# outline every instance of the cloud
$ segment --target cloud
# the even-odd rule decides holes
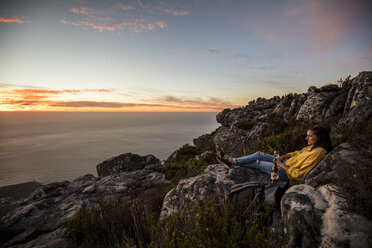
[[[154,23],[162,29],[166,28],[168,25],[162,21],[158,21]]]
[[[273,66],[250,66],[242,64],[240,64],[239,67],[246,68],[253,70],[260,71],[265,71],[274,70],[277,68]]]
[[[237,54],[236,54],[232,57],[239,59],[243,59],[241,58],[246,59],[250,59],[250,55],[245,53],[239,53]]]
[[[69,12],[76,14],[80,14],[84,16],[89,20],[94,21],[92,20],[107,21],[113,21],[114,19],[113,17],[107,16],[108,12],[109,11],[104,10],[100,10],[92,8],[82,7],[80,8],[71,8],[70,7]]]
[[[48,97],[52,95],[58,95],[68,93],[66,94],[77,95],[82,94],[90,92],[102,92],[106,93],[114,91],[113,89],[92,89],[72,90],[57,90],[37,89],[19,89],[1,90],[0,88],[0,94],[10,94],[14,96],[16,98],[21,98],[33,96],[37,95],[39,97],[43,96],[41,97],[45,98]]]
[[[190,12],[186,11],[173,11],[172,14],[176,16],[183,16],[190,15]]]
[[[275,70],[276,68],[272,66],[250,66],[249,68],[253,70],[264,71],[271,70]]]
[[[20,23],[18,24],[27,23],[31,23],[31,22],[27,20],[22,20],[26,18],[24,17],[18,17],[14,16],[9,18],[4,17],[0,17],[0,23]]]
[[[84,29],[89,28],[100,31],[98,32],[108,31],[120,33],[121,30],[128,30],[136,33],[140,33],[146,31],[154,31],[158,29],[165,29],[169,26],[163,19],[164,14],[169,14],[175,17],[180,17],[190,15],[189,11],[170,6],[170,4],[176,4],[174,3],[158,2],[154,3],[151,1],[146,2],[139,1],[129,4],[118,3],[114,4],[110,4],[106,8],[102,9],[91,8],[84,5],[83,7],[75,7],[69,8],[69,12],[77,15],[76,17],[80,16],[80,20],[72,19],[74,20],[69,20],[66,18],[61,19],[59,23],[82,27]]]
[[[221,53],[219,50],[213,49],[209,49],[206,51],[197,51],[196,54],[209,57],[212,55],[218,54]]]
[[[8,84],[0,83],[0,88],[16,88],[20,87],[21,88],[29,88],[44,89],[44,88],[36,86],[24,85],[12,84]]]
[[[269,60],[278,59],[282,57],[282,54],[278,53],[273,53],[269,54],[266,58]]]
[[[98,24],[97,26],[96,24],[85,21],[75,22],[70,22],[63,20],[59,21],[63,24],[67,24],[75,26],[86,26],[96,30],[99,30],[99,32],[108,31],[114,31],[115,29],[115,27],[114,26],[110,24],[100,25]]]
[[[123,20],[123,21],[116,20],[112,22],[108,22],[107,24],[95,24],[92,22],[85,21],[75,22],[70,22],[63,19],[59,21],[63,24],[67,24],[75,26],[91,27],[90,28],[100,31],[99,32],[107,31],[124,30],[130,30],[136,33],[139,33],[145,31],[152,31],[156,29],[156,27],[158,27],[162,29],[166,28],[168,26],[165,22],[161,21],[156,21],[152,23],[147,22],[146,19]]]
[[[185,16],[190,15],[190,12],[188,11],[174,10],[173,8],[169,8],[163,9],[160,8],[160,10],[164,11],[166,13],[173,14],[171,15],[178,16]]]
[[[275,12],[277,14],[263,15],[247,23],[249,29],[264,39],[271,43],[277,43],[294,42],[309,46],[309,52],[315,55],[320,54],[336,46],[344,36],[348,34],[357,23],[361,10],[363,4],[360,4],[345,0],[330,0],[328,1],[316,0],[310,1],[290,1],[280,9]],[[267,11],[267,13],[273,13],[273,11]]]
[[[335,69],[342,72],[349,71],[357,71],[368,70],[371,68],[372,62],[372,46],[368,44],[368,46],[363,47],[346,56],[342,57],[338,57],[337,59],[326,64],[326,66],[330,66]]]
[[[120,3],[116,5],[118,6],[117,7],[122,10],[126,11],[128,10],[132,10],[135,8],[133,6],[127,5],[125,5]]]
[[[59,102],[50,102],[49,105],[51,107],[63,107],[82,108],[91,107],[108,108],[114,108],[131,107],[144,106],[148,106],[145,104],[125,103],[119,102],[113,102],[93,101],[61,101]]]
[[[208,97],[208,99],[196,98],[191,98],[177,97],[168,95],[155,99],[149,101],[154,102],[164,105],[181,108],[202,109],[204,109],[222,110],[222,109],[234,107],[231,102],[215,97]]]
[[[145,100],[141,100],[133,102],[82,100],[67,100],[63,94],[76,95],[82,95],[88,92],[101,92],[105,93],[114,91],[111,89],[89,89],[73,90],[27,89],[14,89],[0,90],[0,102],[1,110],[28,110],[33,111],[37,110],[60,111],[67,111],[71,110],[76,111],[101,111],[152,111],[219,111],[225,108],[235,107],[228,101],[215,97],[209,97],[205,99],[201,98],[186,98],[167,95],[156,99]]]

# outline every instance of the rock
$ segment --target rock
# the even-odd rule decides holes
[[[213,140],[215,144],[216,150],[221,151],[222,151],[231,155],[232,156],[237,156],[241,154],[243,149],[243,145],[245,141],[250,133],[250,131],[248,130],[242,130],[234,127],[230,128],[228,128],[223,126],[218,128],[214,136]]]
[[[216,116],[216,118],[217,122],[221,124],[223,127],[227,127],[228,128],[232,126],[232,124],[242,120],[247,121],[255,121],[257,116],[259,116],[259,112],[256,112],[252,110],[248,105],[247,107],[243,108],[237,108],[232,110],[228,109],[225,109]]]
[[[20,206],[20,205],[28,196],[31,193],[38,188],[42,186],[42,184],[37,182],[25,182],[27,183],[23,183],[14,185],[5,186],[0,188],[0,217],[8,213],[16,208]]]
[[[74,241],[70,239],[62,238],[61,237],[62,233],[63,235],[63,230],[61,229],[57,229],[57,230],[50,233],[43,234],[37,238],[25,244],[13,245],[10,247],[19,248],[47,248],[51,247],[56,248],[73,248],[77,247]]]
[[[116,175],[112,175],[104,177],[95,177],[90,174],[80,177],[71,182],[67,181],[50,183],[41,187],[35,191],[23,202],[21,206],[4,216],[0,220],[0,245],[14,247],[12,246],[29,247],[69,247],[70,241],[65,239],[58,238],[53,234],[60,230],[61,222],[76,215],[81,209],[97,207],[100,200],[130,199],[140,194],[150,182],[158,182],[166,180],[164,174],[151,170],[137,170],[126,173],[122,172]],[[147,163],[152,164],[153,160],[149,159]]]
[[[339,92],[340,88],[337,85],[333,84],[330,84],[323,86],[320,88],[320,92]]]
[[[331,105],[333,101],[338,95],[341,90],[338,86],[334,85],[329,85],[318,89],[314,87],[310,87],[308,91],[308,95],[306,101],[302,105],[296,117],[297,120],[309,120],[314,121],[318,123],[322,122],[327,111],[329,106]]]
[[[249,102],[248,106],[237,108],[232,110],[230,109],[226,109],[219,113],[216,117],[217,122],[222,124],[222,126],[229,128],[232,124],[237,123],[242,121],[246,122],[251,121],[255,121],[261,116],[267,112],[272,110],[281,102],[280,97],[277,96],[269,99],[262,98],[258,98],[254,101]]]
[[[297,98],[296,98],[292,101],[290,106],[288,110],[284,112],[283,117],[286,122],[289,122],[292,117],[297,115],[301,107],[305,101],[307,97],[306,94],[302,94]]]
[[[370,108],[372,101],[372,72],[362,72],[349,82],[350,86],[341,89],[336,85],[328,85],[324,86],[319,89],[313,86],[309,88],[307,99],[302,105],[296,117],[296,119],[310,120],[317,123],[324,122],[328,122],[331,120],[339,121],[340,124],[351,126],[357,122],[370,120],[372,116],[372,108]]]
[[[308,90],[309,93],[316,93],[320,91],[319,89],[314,86],[310,86]]]
[[[169,156],[165,162],[168,163],[168,162],[181,161],[187,160],[191,158],[193,158],[199,154],[199,151],[193,146],[188,145],[190,144],[186,144],[184,145],[175,151]]]
[[[195,157],[195,158],[197,161],[206,157],[207,156],[212,154],[214,152],[210,151],[206,151],[202,153],[203,154],[197,155]]]
[[[284,195],[281,202],[282,216],[285,227],[290,237],[287,247],[301,247],[305,248],[320,247],[368,247],[367,239],[371,238],[369,227],[372,223],[364,217],[355,213],[345,211],[340,208],[340,203],[342,200],[333,193],[324,185],[317,189],[305,184],[292,186]]]
[[[121,155],[111,158],[97,165],[97,173],[100,177],[117,174],[121,172],[127,172],[144,169],[145,167],[150,166],[155,169],[161,166],[161,163],[159,159],[152,155],[140,156],[136,154],[126,153]]]
[[[371,240],[372,236],[370,230],[371,222],[362,216],[353,212],[345,211],[340,208],[340,203],[346,199],[342,199],[333,193],[326,187],[320,187],[317,191],[321,193],[323,197],[328,203],[328,207],[322,217],[323,227],[321,230],[321,242],[319,246],[320,247],[368,247],[367,239]]]
[[[248,139],[247,137],[247,142],[257,142],[261,140],[262,140],[263,137],[267,136],[270,132],[270,128],[268,123],[259,123],[253,127],[249,134]]]
[[[270,179],[269,175],[263,173],[257,170],[240,167],[228,169],[223,165],[215,164],[207,167],[201,175],[179,181],[178,185],[170,191],[167,194],[164,199],[162,208],[160,218],[164,218],[175,213],[178,209],[183,207],[188,201],[195,202],[199,199],[204,199],[209,196],[216,194],[226,199],[231,186],[237,184],[245,182],[257,181],[268,182]]]
[[[340,115],[342,115],[346,101],[348,93],[347,91],[343,90],[338,94],[340,95],[336,96],[332,102],[328,107],[324,116],[324,120],[330,120],[340,118]]]
[[[368,247],[367,240],[372,238],[369,228],[372,224],[372,222],[362,215],[345,209],[341,206],[349,199],[343,199],[337,193],[337,175],[342,167],[341,165],[346,161],[350,167],[356,166],[360,163],[370,163],[370,158],[367,151],[364,151],[354,145],[345,143],[336,147],[328,156],[304,177],[304,184],[297,185],[290,188],[284,195],[281,202],[282,220],[287,231],[290,237],[288,247]]]
[[[256,101],[250,102],[250,105],[253,105],[254,110],[262,111],[273,110],[281,100],[279,96],[275,96],[275,97],[268,99],[262,98],[260,97],[255,100]]]
[[[304,177],[303,181],[304,183],[316,188],[324,185],[336,183],[336,175],[337,171],[340,167],[340,163],[345,163],[345,161],[352,166],[357,166],[362,160],[365,163],[370,163],[370,159],[368,156],[368,151],[361,151],[361,149],[355,146],[348,143],[343,143],[334,148],[332,152],[327,155],[326,158],[315,167]]]
[[[304,247],[318,247],[320,242],[321,217],[327,207],[327,203],[323,198],[313,187],[306,185],[297,185],[290,188],[284,195],[281,201],[282,218],[286,228],[290,236],[288,247],[294,247],[299,246]]]
[[[361,121],[367,121],[371,120],[372,114],[372,79],[372,72],[360,72],[358,76],[353,79],[351,83],[351,88],[349,89],[348,94],[345,105],[343,115],[340,121],[340,124],[351,126],[355,124],[356,122]]]
[[[215,149],[213,139],[215,132],[211,133],[213,134],[205,134],[195,139],[193,139],[193,143],[197,150],[201,152],[210,151]]]

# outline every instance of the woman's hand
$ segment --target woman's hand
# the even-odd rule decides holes
[[[284,164],[281,160],[278,160],[277,163],[278,166],[282,168],[286,171],[290,168]]]
[[[279,155],[278,160],[282,161],[283,159],[290,158],[290,155],[286,154],[280,156]]]

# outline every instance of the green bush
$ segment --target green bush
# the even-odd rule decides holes
[[[208,152],[202,156],[198,153],[195,147],[186,145],[177,150],[177,154],[174,158],[166,160],[161,170],[165,175],[167,179],[172,181],[173,183],[177,183],[180,179],[195,176],[201,174],[208,165],[215,163],[217,163],[215,150]],[[196,158],[197,155],[201,156],[200,160]]]
[[[286,130],[279,134],[274,135],[266,137],[260,142],[256,146],[258,150],[268,153],[273,154],[274,151],[279,151],[280,154],[284,154],[295,151],[295,150],[299,150],[307,144],[306,139],[306,134],[307,128],[298,126],[290,130]]]
[[[272,135],[278,134],[289,127],[288,123],[285,121],[284,120],[283,116],[283,112],[278,112],[276,113],[272,112],[267,114],[267,123],[269,124],[270,128],[272,131]]]
[[[205,200],[199,200],[197,205],[189,204],[184,208],[166,219],[162,223],[162,227],[168,230],[173,230],[166,234],[166,243],[165,247],[254,247],[271,247],[273,240],[269,237],[274,237],[276,243],[279,247],[283,243],[285,243],[285,239],[272,231],[268,224],[268,219],[270,218],[272,209],[268,207],[265,213],[252,212],[254,213],[247,215],[242,218],[241,213],[237,213],[227,202],[215,197],[211,197]]]
[[[160,221],[158,219],[160,207],[149,207],[150,203],[147,196],[159,194],[161,199],[164,195],[162,188],[167,187],[167,184],[160,184],[150,188],[155,191],[148,191],[148,195],[140,201],[119,200],[111,202],[101,202],[98,208],[88,209],[82,211],[76,216],[62,223],[65,230],[63,237],[71,238],[82,247],[210,247],[272,247],[273,242],[279,248],[287,240],[271,230],[270,225],[272,208],[266,207],[266,211],[261,213],[253,211],[243,217],[231,205],[215,196],[204,200],[199,200],[196,205],[190,202],[176,213]]]
[[[343,160],[339,163],[340,167],[336,172],[336,181],[337,189],[328,188],[332,191],[347,201],[339,203],[344,210],[354,211],[362,214],[369,219],[372,220],[372,197],[371,199],[372,191],[372,167],[370,166],[370,162],[358,159],[358,164],[351,164],[348,160]],[[372,156],[369,156],[369,161],[372,161]]]
[[[79,245],[83,247],[149,247],[152,243],[158,233],[157,228],[157,223],[164,197],[171,187],[170,183],[150,183],[147,187],[142,196],[135,200],[118,199],[115,201],[105,202],[101,201],[98,208],[86,209],[77,214],[76,216],[61,223],[65,230],[62,237],[71,238]]]
[[[366,121],[361,121],[357,123],[352,126],[348,125],[340,125],[336,130],[337,136],[335,140],[334,139],[334,144],[337,145],[345,142],[352,143],[359,147],[369,150],[371,150],[372,148],[372,123],[371,119]]]
[[[211,134],[205,134],[193,140],[195,147],[199,153],[202,153],[206,151],[211,151],[215,150],[215,145],[213,139],[218,129],[214,130]]]
[[[253,128],[257,123],[257,121],[251,120],[247,120],[245,121],[237,121],[239,122],[235,123],[235,127],[239,128],[237,129],[245,130],[249,130]]]
[[[285,95],[282,100],[282,102],[283,106],[288,107],[289,107],[294,99],[298,99],[300,96],[300,95],[296,93],[292,94],[294,93],[290,93],[286,95]]]

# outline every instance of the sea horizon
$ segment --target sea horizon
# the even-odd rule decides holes
[[[97,176],[96,165],[103,161],[115,156],[129,152],[141,155],[153,154],[162,161],[181,146],[187,143],[192,144],[192,140],[206,133],[212,132],[219,126],[215,118],[217,112],[60,112],[56,111],[50,112],[43,111],[33,112],[24,112],[0,112],[0,187],[31,181],[36,181],[44,184],[56,181],[66,180],[70,181],[86,174],[92,174]]]

